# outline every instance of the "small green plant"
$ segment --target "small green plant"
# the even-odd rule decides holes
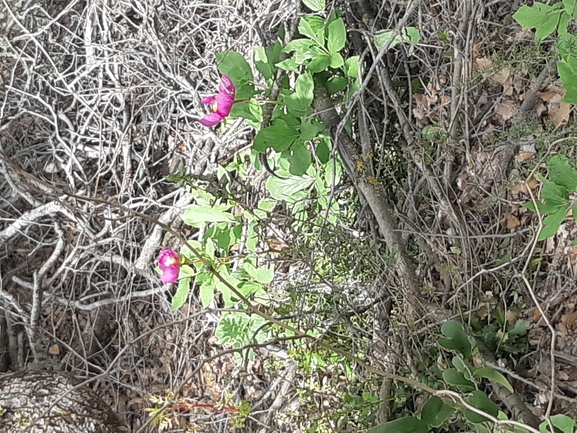
[[[344,59],[341,53],[346,44],[347,31],[339,10],[324,14],[325,1],[308,0],[304,3],[317,13],[301,17],[298,27],[299,36],[284,47],[280,39],[268,47],[254,47],[252,63],[257,70],[240,53],[230,50],[217,54],[217,64],[221,77],[218,94],[203,98],[201,102],[209,107],[212,112],[198,120],[203,126],[212,127],[231,118],[242,118],[257,130],[252,149],[252,158],[256,165],[263,156],[274,158],[277,176],[270,177],[265,186],[271,197],[261,200],[253,210],[236,202],[229,172],[236,171],[239,178],[246,178],[245,162],[235,161],[219,171],[219,187],[201,186],[201,180],[187,174],[184,167],[170,179],[182,185],[190,185],[195,202],[184,211],[182,218],[187,225],[203,232],[202,239],[189,240],[179,253],[166,249],[161,251],[159,263],[162,282],[179,284],[172,301],[173,310],[182,307],[187,300],[192,289],[197,287],[202,306],[217,305],[233,311],[224,312],[215,333],[221,344],[240,349],[248,344],[262,342],[272,329],[261,316],[249,313],[248,299],[254,305],[269,306],[268,286],[274,277],[274,264],[266,264],[263,231],[273,209],[280,203],[284,203],[293,218],[293,228],[297,231],[307,225],[305,231],[310,232],[309,227],[325,227],[337,224],[338,203],[330,192],[340,181],[342,169],[340,163],[333,157],[333,145],[329,136],[315,115],[312,107],[316,88],[323,86],[331,97],[345,99],[359,87],[359,56]],[[279,85],[278,97],[272,90]]]
[[[388,45],[388,49],[392,49],[398,45],[404,42],[409,44],[409,48],[408,50],[409,54],[413,54],[415,45],[419,43],[421,38],[420,32],[417,28],[411,27],[405,27],[399,32],[392,30],[383,30],[375,34],[374,39],[375,45],[380,51]]]
[[[460,323],[453,321],[448,321],[441,328],[442,337],[437,340],[439,345],[453,353],[452,367],[443,369],[442,376],[444,384],[453,390],[441,389],[432,395],[418,413],[413,416],[404,416],[369,429],[369,433],[428,433],[440,429],[449,429],[449,419],[452,426],[465,422],[467,431],[483,433],[537,432],[537,430],[519,422],[511,421],[495,402],[488,397],[481,382],[485,379],[503,386],[513,393],[513,388],[502,374],[490,367],[475,367],[474,363],[478,356],[478,349],[475,339],[467,334]],[[549,421],[543,421],[539,426],[539,433],[550,433],[550,423],[555,428],[555,432],[576,433],[576,421],[567,416],[559,414],[550,417]]]
[[[535,38],[538,43],[556,32],[557,48],[561,60],[557,62],[558,72],[561,78],[562,84],[566,91],[564,101],[573,104],[577,104],[577,37],[569,33],[568,28],[572,19],[577,18],[577,5],[575,0],[563,0],[552,5],[536,2],[531,6],[523,5],[512,17],[523,27],[527,29],[536,29]]]
[[[560,226],[566,218],[569,211],[573,212],[575,218],[575,202],[574,193],[577,193],[577,170],[573,168],[566,157],[558,155],[548,159],[547,166],[550,181],[540,175],[540,180],[542,184],[540,195],[540,199],[533,202],[526,203],[524,206],[533,211],[545,216],[542,229],[539,236],[539,240],[543,240],[555,236]]]
[[[470,321],[472,333],[477,341],[484,345],[485,349],[497,357],[506,357],[510,354],[518,354],[526,351],[528,346],[527,331],[529,327],[529,322],[525,320],[519,320],[511,321],[507,320],[505,309],[500,305],[491,307],[489,311],[484,310],[480,311],[478,315],[472,315]]]

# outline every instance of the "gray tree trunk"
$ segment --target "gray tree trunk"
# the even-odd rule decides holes
[[[111,410],[92,390],[86,387],[76,387],[72,378],[65,374],[54,372],[20,372],[12,374],[0,375],[0,432],[8,433],[123,433],[127,430],[119,419]]]

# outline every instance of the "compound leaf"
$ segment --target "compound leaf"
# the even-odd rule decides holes
[[[558,185],[563,186],[572,191],[577,192],[577,170],[571,166],[567,158],[561,155],[551,156],[547,162],[547,167],[551,181]]]

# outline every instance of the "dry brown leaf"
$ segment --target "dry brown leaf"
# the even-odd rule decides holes
[[[511,230],[515,229],[520,226],[520,221],[516,216],[508,212],[504,214],[504,216],[506,221],[507,229]]]
[[[572,108],[570,104],[564,102],[560,102],[558,109],[550,109],[548,118],[552,120],[556,128],[568,120]]]
[[[540,183],[540,182],[537,177],[533,176],[526,182],[526,183],[532,191],[535,191],[539,185]]]
[[[486,58],[478,58],[476,59],[475,60],[476,66],[476,70],[479,71],[483,71],[487,70],[491,68],[493,64],[491,60]]]
[[[514,311],[510,310],[507,310],[506,315],[506,319],[508,322],[509,323],[513,325],[517,320],[519,315],[519,312]]]
[[[424,94],[414,94],[414,98],[416,102],[416,106],[413,110],[413,114],[416,119],[422,120],[428,117],[430,110],[431,105],[434,101],[434,99]]]
[[[497,114],[499,114],[504,121],[508,120],[509,119],[514,115],[515,111],[515,107],[512,102],[508,101],[503,102],[497,105],[495,110]]]
[[[540,92],[538,92],[536,96],[542,100],[546,102],[550,102],[553,97],[557,94],[555,91],[549,90],[548,91]]]
[[[503,94],[506,96],[512,96],[514,91],[514,88],[511,79],[509,78],[507,82],[503,85]]]
[[[520,152],[516,155],[515,160],[518,162],[523,162],[529,160],[530,160],[534,157],[535,153],[536,152]]]
[[[478,58],[481,52],[481,48],[484,41],[481,39],[476,39],[473,44],[472,55],[473,58]]]
[[[510,74],[510,70],[507,66],[499,71],[489,76],[489,81],[496,84],[503,86],[506,94],[509,90],[512,94],[512,83]]]
[[[564,323],[567,329],[572,329],[575,324],[577,321],[577,312],[571,312],[573,313],[568,313],[563,315],[561,318],[561,322]]]
[[[511,188],[511,192],[517,195],[524,194],[528,192],[527,185],[523,182],[517,181],[515,182],[514,182]]]
[[[569,375],[566,372],[562,371],[557,371],[555,374],[555,375],[557,379],[562,381],[566,381],[569,379]]]

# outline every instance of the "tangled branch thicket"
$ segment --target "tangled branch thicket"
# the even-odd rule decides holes
[[[219,165],[250,146],[254,131],[238,120],[219,135],[198,126],[200,98],[213,92],[218,82],[215,53],[233,49],[249,56],[252,45],[269,43],[281,24],[294,23],[294,1],[207,2],[114,0],[37,1],[0,0],[0,231],[0,330],[0,371],[30,368],[65,370],[88,381],[136,432],[155,431],[144,409],[163,399],[186,396],[220,402],[245,390],[241,398],[251,399],[253,431],[293,431],[303,418],[325,417],[336,430],[341,424],[334,412],[342,409],[340,363],[326,369],[323,388],[309,408],[301,406],[298,393],[289,388],[297,381],[296,367],[280,349],[287,362],[282,367],[252,363],[243,376],[231,355],[213,343],[217,313],[201,309],[193,297],[181,311],[170,310],[171,287],[162,285],[152,269],[159,248],[180,246],[165,228],[182,229],[177,215],[193,200],[189,191],[165,180],[182,166],[191,174],[212,178]],[[487,97],[488,84],[472,69],[480,35],[505,46],[514,38],[495,24],[512,15],[510,2],[492,1],[490,9],[480,2],[468,0],[461,2],[348,2],[340,4],[349,32],[348,54],[361,56],[363,86],[351,101],[338,105],[324,94],[315,95],[324,120],[347,166],[346,146],[352,147],[366,174],[379,182],[352,185],[365,196],[349,196],[339,225],[330,234],[322,230],[313,243],[305,233],[291,234],[293,261],[287,260],[289,271],[306,268],[291,313],[292,324],[319,331],[333,344],[342,345],[388,373],[432,378],[431,365],[438,361],[433,342],[440,322],[452,316],[468,322],[484,303],[505,303],[525,290],[522,275],[532,254],[528,232],[509,233],[503,226],[503,188],[518,142],[486,147],[482,131],[497,103]],[[427,43],[377,53],[371,41],[375,30],[416,26]],[[225,410],[190,415],[187,428],[201,423],[207,431],[224,431],[229,418]],[[396,385],[387,379],[381,383],[381,402],[375,421],[387,421],[390,397]],[[446,135],[436,143],[420,134],[430,121]],[[363,181],[349,163],[349,183]],[[323,272],[309,272],[318,257]],[[352,190],[346,183],[342,197]],[[494,138],[504,131],[493,128]]]
[[[66,370],[85,378],[98,377],[96,385],[109,403],[131,423],[133,431],[147,431],[145,407],[150,406],[149,396],[186,386],[186,396],[204,395],[191,380],[198,356],[210,356],[212,349],[207,341],[213,330],[213,321],[193,305],[184,313],[170,311],[170,287],[163,285],[152,270],[159,247],[171,246],[171,240],[154,220],[170,225],[192,198],[186,188],[177,189],[165,179],[184,163],[189,173],[207,176],[215,174],[217,164],[247,146],[250,130],[237,123],[221,137],[197,125],[200,97],[215,90],[218,79],[214,54],[229,49],[245,52],[258,38],[253,24],[256,19],[264,31],[274,28],[291,13],[278,2],[253,3],[250,8],[243,4],[220,3],[93,0],[24,2],[7,0],[2,2],[0,40],[0,134],[0,243],[2,320],[8,324],[8,335],[2,335],[2,369],[17,370],[36,363],[36,368]]]

